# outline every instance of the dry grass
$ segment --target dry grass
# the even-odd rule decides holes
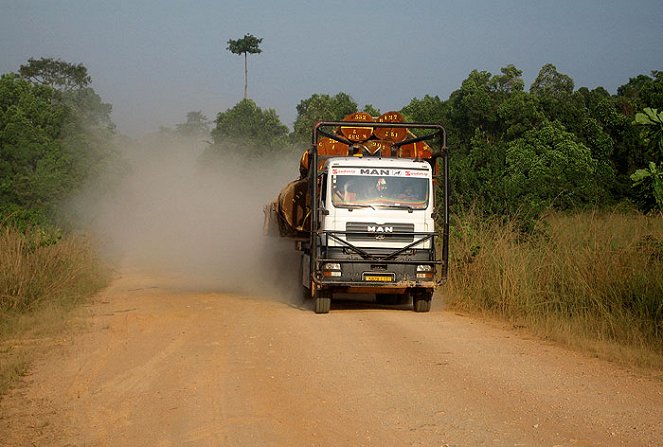
[[[553,214],[541,220],[534,234],[525,236],[519,232],[515,224],[481,219],[471,212],[456,221],[453,235],[448,304],[454,308],[488,313],[528,327],[533,332],[609,359],[636,366],[663,367],[663,219],[634,213],[594,212],[569,215]]]
[[[26,372],[35,343],[30,342],[37,338],[52,337],[63,329],[69,311],[105,285],[108,277],[94,256],[94,252],[86,239],[80,236],[68,236],[56,242],[50,241],[40,230],[24,233],[3,226],[0,230],[0,397],[15,379]]]

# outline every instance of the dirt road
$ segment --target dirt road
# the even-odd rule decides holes
[[[143,273],[126,271],[82,313],[83,330],[55,345],[40,359],[21,385],[0,403],[0,444],[7,446],[511,446],[614,446],[663,445],[663,383],[516,333],[507,329],[441,310],[439,299],[429,314],[352,302],[333,304],[329,315],[315,315],[307,305],[252,296],[194,291]]]

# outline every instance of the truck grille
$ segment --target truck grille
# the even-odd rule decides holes
[[[347,222],[345,231],[350,232],[347,236],[347,241],[368,241],[383,240],[393,242],[412,242],[414,239],[414,235],[398,234],[401,233],[414,233],[414,224],[398,223],[388,223],[380,225],[373,223],[363,223]]]

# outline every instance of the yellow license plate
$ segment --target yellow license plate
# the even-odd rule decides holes
[[[378,275],[372,274],[374,275],[368,275],[368,274],[363,276],[365,281],[386,282],[392,282],[394,279],[392,275]]]

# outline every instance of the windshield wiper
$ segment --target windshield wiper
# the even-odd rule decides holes
[[[412,206],[408,205],[386,205],[386,207],[391,208],[401,209],[405,209],[409,211],[408,212],[412,213],[414,210],[414,208]]]
[[[351,210],[359,208],[371,208],[374,210],[376,210],[375,206],[371,204],[339,204],[335,206],[338,208],[346,208],[350,210]]]
[[[354,205],[350,205],[353,209],[356,208],[373,208],[371,209],[376,210],[375,206],[371,204],[352,204]]]

